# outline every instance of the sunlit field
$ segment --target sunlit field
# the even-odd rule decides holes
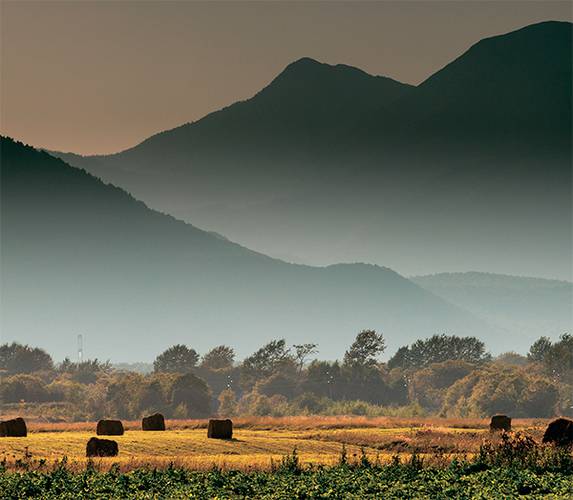
[[[295,450],[302,464],[332,465],[338,462],[344,449],[349,461],[358,460],[365,454],[370,460],[387,463],[395,456],[408,457],[414,452],[430,458],[474,455],[485,439],[497,439],[489,433],[487,421],[475,419],[419,419],[305,416],[282,418],[243,418],[235,420],[233,440],[207,439],[206,420],[168,420],[166,432],[141,432],[139,421],[125,422],[126,431],[123,436],[111,436],[119,445],[119,456],[93,460],[95,467],[104,470],[117,463],[121,470],[131,470],[145,466],[164,468],[171,465],[190,469],[205,470],[215,467],[241,470],[268,469]],[[0,459],[8,469],[49,469],[65,458],[70,468],[84,469],[86,464],[85,447],[88,439],[95,435],[95,423],[37,423],[31,422],[27,438],[1,438],[0,443]],[[547,422],[540,420],[514,420],[514,429],[525,431],[536,439],[540,437]]]

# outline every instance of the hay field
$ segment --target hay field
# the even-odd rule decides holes
[[[388,461],[395,455],[409,456],[413,451],[426,455],[473,455],[485,438],[490,438],[487,421],[458,419],[414,419],[347,417],[298,417],[276,418],[235,418],[234,437],[231,441],[208,439],[206,433],[207,420],[168,420],[166,432],[142,432],[139,422],[124,422],[127,430],[123,436],[110,437],[118,442],[120,451],[118,457],[94,460],[95,467],[104,470],[115,464],[125,471],[147,466],[162,468],[172,465],[193,469],[204,470],[216,466],[226,469],[250,470],[268,468],[296,449],[302,463],[331,465],[338,462],[344,444],[349,460],[358,460],[363,450],[371,460]],[[95,435],[95,423],[53,423],[30,422],[28,438],[0,438],[0,459],[8,469],[49,469],[65,457],[70,467],[85,468],[85,446],[89,438]],[[539,438],[547,422],[528,420],[514,420],[514,427]]]

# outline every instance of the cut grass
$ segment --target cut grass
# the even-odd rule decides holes
[[[474,455],[488,434],[486,421],[474,420],[415,419],[348,417],[291,417],[287,418],[248,418],[234,419],[234,439],[229,441],[208,439],[206,435],[206,420],[167,421],[168,430],[164,432],[145,432],[138,430],[139,422],[125,422],[127,430],[123,436],[110,437],[118,442],[120,453],[118,457],[94,460],[96,467],[104,469],[116,463],[124,470],[132,470],[144,466],[164,468],[171,464],[186,468],[205,470],[214,466],[239,470],[266,469],[296,449],[301,463],[331,465],[338,462],[343,445],[350,460],[357,459],[363,451],[371,460],[388,461],[395,454],[408,455],[413,452],[424,454]],[[0,458],[8,469],[49,467],[66,457],[69,464],[79,469],[86,466],[85,446],[89,438],[95,435],[95,423],[66,423],[48,424],[31,422],[28,438],[0,438]],[[525,420],[513,423],[516,428],[525,429],[536,438],[540,436],[545,423]]]

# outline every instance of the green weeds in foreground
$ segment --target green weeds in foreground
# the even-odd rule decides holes
[[[397,457],[389,464],[380,464],[377,460],[373,462],[364,454],[354,462],[350,462],[343,451],[338,465],[331,467],[304,467],[299,461],[296,450],[268,471],[238,472],[215,469],[205,472],[187,470],[170,467],[164,470],[143,469],[122,473],[116,465],[106,472],[100,472],[90,465],[80,473],[70,471],[65,461],[51,471],[37,471],[11,472],[0,469],[0,490],[2,498],[23,498],[34,497],[67,499],[90,498],[277,498],[286,499],[309,498],[421,498],[442,499],[465,498],[573,498],[573,458],[570,451],[547,446],[538,446],[527,436],[518,433],[503,435],[500,444],[484,444],[479,454],[470,460],[456,460],[426,463],[420,456],[412,455],[408,461],[402,462]]]

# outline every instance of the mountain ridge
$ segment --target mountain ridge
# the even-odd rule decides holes
[[[410,277],[411,280],[427,290],[490,322],[508,330],[519,331],[532,342],[542,335],[557,339],[560,334],[573,331],[573,283],[566,281],[478,272],[466,272],[464,273],[439,273],[432,275]]]
[[[2,301],[1,325],[5,341],[13,340],[48,347],[58,357],[70,356],[69,342],[82,332],[90,357],[145,361],[173,343],[187,343],[202,352],[216,344],[227,343],[236,347],[241,357],[270,339],[285,337],[292,342],[318,342],[325,357],[339,357],[360,328],[376,328],[384,333],[391,349],[446,327],[461,334],[471,332],[494,339],[496,329],[413,283],[391,269],[367,264],[343,264],[319,268],[290,264],[254,252],[151,209],[130,194],[56,158],[6,138],[0,138],[1,192],[2,279],[0,286]]]
[[[297,255],[306,263],[323,265],[339,261],[357,260],[385,264],[409,274],[424,274],[437,269],[475,268],[496,272],[571,277],[571,194],[571,23],[547,21],[478,42],[415,88],[381,79],[305,59],[297,63],[304,73],[327,70],[329,83],[309,88],[306,75],[292,78],[292,69],[276,79],[292,81],[292,85],[269,85],[250,99],[228,107],[193,124],[154,137],[153,141],[112,157],[83,158],[61,157],[127,189],[154,208],[226,235],[231,239],[269,255]],[[338,74],[352,75],[352,86],[333,77]],[[399,242],[405,242],[417,252],[404,252]],[[458,241],[455,249],[448,242],[453,236]]]

